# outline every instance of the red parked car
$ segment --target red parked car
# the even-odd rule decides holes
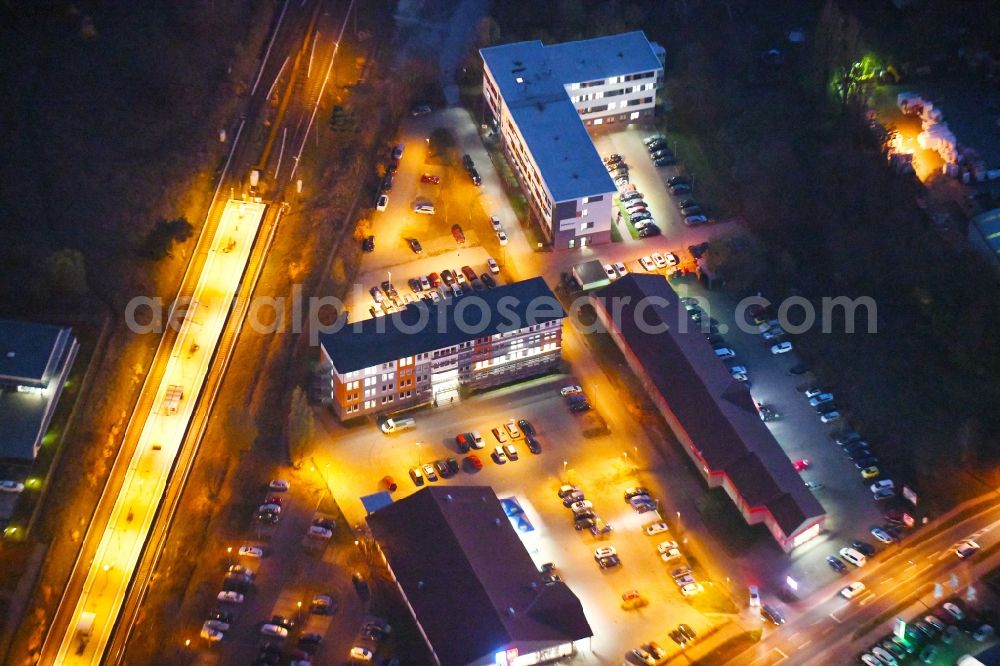
[[[432,272],[427,276],[428,280],[433,288],[438,288],[441,284],[441,278],[436,272]]]
[[[461,227],[459,224],[454,224],[451,229],[453,236],[457,243],[461,244],[465,243],[466,239]]]
[[[438,185],[440,181],[440,177],[433,175],[424,173],[421,177],[421,182],[425,183]]]

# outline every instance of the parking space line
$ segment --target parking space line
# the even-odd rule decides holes
[[[839,624],[842,624],[843,620],[839,619],[835,614],[831,612],[829,615],[829,617]]]

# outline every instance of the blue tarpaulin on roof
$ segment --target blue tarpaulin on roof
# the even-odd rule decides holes
[[[381,491],[376,493],[361,497],[362,502],[367,514],[370,514],[393,503],[392,497],[388,491]]]

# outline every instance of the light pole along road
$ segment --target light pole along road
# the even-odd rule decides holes
[[[59,636],[50,635],[47,645],[60,645],[53,661],[62,664],[95,664],[101,662],[137,562],[152,524],[209,368],[266,209],[265,204],[231,200],[226,205],[195,289],[192,303],[188,305],[152,404],[142,421],[138,442],[126,469],[121,491],[117,497],[93,559],[89,564],[83,588],[65,631]],[[43,648],[42,664],[53,659]]]

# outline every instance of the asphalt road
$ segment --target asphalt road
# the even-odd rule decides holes
[[[735,665],[754,665],[775,664],[794,654],[795,664],[828,664],[829,655],[838,653],[851,660],[892,630],[892,619],[898,615],[908,620],[926,614],[927,606],[935,602],[932,594],[934,583],[941,583],[946,595],[964,596],[968,586],[979,586],[978,578],[1000,562],[997,552],[987,556],[975,556],[969,561],[960,560],[953,552],[954,545],[965,539],[974,538],[985,550],[1000,542],[1000,506],[991,505],[974,515],[921,532],[921,539],[913,539],[817,591],[798,604],[800,611],[778,630],[770,630],[756,646],[728,663]],[[868,590],[849,602],[839,596],[839,590],[855,580],[863,582]],[[867,625],[889,611],[894,612],[875,628]],[[949,585],[951,574],[958,576],[958,590]],[[855,633],[863,627],[870,629],[860,636]]]

